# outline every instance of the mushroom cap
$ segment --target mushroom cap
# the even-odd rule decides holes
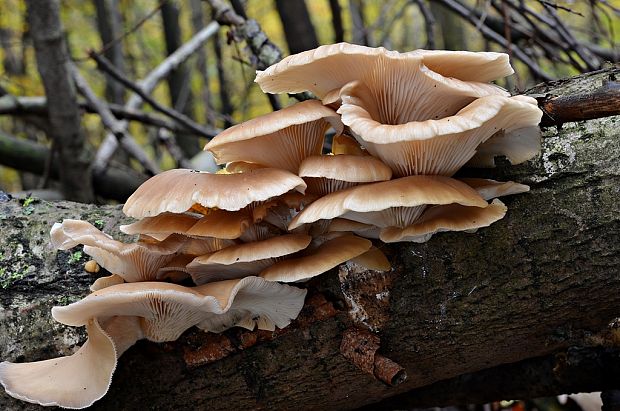
[[[312,238],[304,234],[287,234],[260,241],[231,246],[211,254],[197,257],[187,266],[187,270],[196,284],[200,285],[209,282],[226,279],[239,278],[260,273],[263,269],[273,264],[277,258],[303,250],[310,244]]]
[[[476,178],[460,178],[459,180],[465,183],[476,190],[485,200],[489,200],[498,197],[529,192],[529,186],[511,181],[505,182],[501,182],[490,179]]]
[[[351,220],[346,219],[342,218],[335,218],[330,221],[327,231],[335,233],[340,232],[350,232],[355,234],[361,237],[375,239],[379,239],[380,230],[381,229],[373,225]]]
[[[93,257],[97,263],[112,273],[119,275],[127,282],[154,280],[157,270],[173,258],[176,253],[180,251],[186,242],[186,239],[178,235],[170,236],[164,241],[157,243],[138,243],[126,244],[115,240],[100,231],[89,223],[84,221],[67,219],[60,223],[55,223],[50,232],[52,246],[59,249],[67,250],[79,244],[84,244],[84,252]]]
[[[321,153],[323,145],[325,133],[330,127],[334,127],[337,135],[342,132],[343,126],[336,112],[315,100],[308,100],[250,120],[229,128],[216,136],[205,146],[205,150],[211,151],[219,164],[238,161],[248,162],[286,170],[296,173],[302,160],[307,156]]]
[[[437,120],[413,121],[407,123],[394,125],[381,123],[364,107],[359,105],[361,100],[354,97],[355,85],[348,89],[350,96],[343,96],[343,104],[339,109],[343,122],[349,126],[362,145],[373,155],[379,158],[392,169],[395,175],[399,176],[417,174],[452,175],[474,156],[479,146],[500,130],[504,130],[508,134],[516,130],[538,124],[542,115],[541,111],[535,106],[515,97],[489,96],[478,98],[454,115]]]
[[[458,204],[452,204],[429,207],[414,224],[404,228],[390,227],[382,229],[380,239],[386,243],[406,241],[421,243],[428,241],[432,235],[438,232],[451,231],[468,231],[488,226],[504,217],[507,207],[500,201],[495,199],[491,204],[484,208],[476,207],[469,207]]]
[[[234,211],[218,210],[212,210],[209,214],[204,216],[195,222],[193,226],[186,231],[186,235],[190,236],[205,237],[212,237],[222,239],[236,239],[240,237],[250,225],[252,221],[250,214],[245,210]]]
[[[349,182],[360,183],[367,183],[390,180],[392,173],[391,169],[384,164],[378,159],[371,156],[346,155],[337,155],[313,156],[308,157],[301,163],[298,174],[301,177],[320,177]]]
[[[352,262],[365,268],[370,270],[381,271],[387,271],[391,269],[391,265],[389,261],[385,255],[378,247],[372,246],[368,251],[350,260]]]
[[[418,55],[422,56],[424,64],[431,70],[446,77],[450,77],[465,81],[482,82],[488,82],[509,76],[514,73],[509,61],[509,55],[505,53],[489,52],[481,52],[438,50],[428,50],[418,49],[404,54]]]
[[[294,93],[310,91],[323,100],[333,89],[339,89],[348,82],[362,78],[369,72],[375,62],[381,58],[412,60],[420,60],[428,67],[444,76],[469,81],[485,82],[512,74],[507,55],[495,53],[439,52],[420,50],[402,54],[395,51],[389,51],[384,48],[373,48],[345,43],[339,43],[331,45],[325,45],[287,57],[263,71],[257,71],[256,81],[265,93]],[[333,95],[329,102],[334,100]]]
[[[88,319],[85,323],[88,335],[88,339],[78,351],[69,356],[28,363],[16,363],[4,362],[0,363],[0,382],[9,395],[21,400],[45,406],[60,406],[65,408],[80,409],[88,407],[105,395],[109,388],[117,360],[117,353],[113,340],[101,327],[96,319]]]
[[[146,234],[153,237],[156,236],[159,241],[165,239],[161,235],[166,236],[172,234],[185,234],[199,219],[199,217],[191,214],[179,214],[166,212],[153,217],[147,217],[130,224],[120,226],[120,230],[124,233],[129,235],[142,234]]]
[[[370,155],[367,151],[362,148],[355,138],[344,134],[333,137],[332,142],[332,147],[331,152],[335,155],[352,155],[363,156]]]
[[[270,281],[291,282],[303,281],[319,275],[344,262],[360,255],[369,250],[372,245],[372,241],[349,234],[346,234],[324,242],[310,254],[300,257],[282,260],[267,268],[261,272],[260,277]]]
[[[500,131],[479,146],[475,155],[471,158],[467,164],[470,167],[495,167],[495,157],[500,156],[505,156],[512,165],[520,164],[534,157],[540,152],[541,144],[541,132],[539,127],[535,125],[525,127],[508,132]]]
[[[383,212],[387,213],[392,209],[399,209],[397,218],[404,222],[413,221],[423,210],[426,205],[431,205],[457,203],[469,206],[480,207],[486,207],[487,203],[472,188],[457,180],[440,176],[411,176],[383,182],[368,184],[329,194],[317,200],[309,205],[296,216],[289,225],[289,229],[294,229],[303,224],[312,223],[321,219],[330,219],[341,217],[378,226],[389,226],[391,221],[382,219],[383,216],[370,214],[374,212]]]
[[[280,284],[270,283],[256,277],[246,277],[239,280],[231,280],[212,283],[192,288],[170,283],[152,282],[128,283],[108,287],[95,292],[81,300],[66,306],[52,308],[52,317],[63,324],[78,326],[84,324],[91,318],[118,316],[134,316],[141,317],[140,321],[144,337],[152,341],[159,342],[176,340],[189,327],[196,325],[205,330],[219,332],[238,324],[248,327],[257,323],[260,329],[272,329],[276,326],[282,328],[298,315],[301,309],[306,291]]]
[[[166,171],[151,178],[141,185],[129,198],[123,208],[124,214],[138,219],[155,216],[165,212],[182,213],[190,209],[196,204],[209,209],[216,208],[232,211],[239,210],[254,202],[263,201],[293,190],[304,192],[306,185],[301,178],[285,170],[266,168],[235,174],[214,174],[185,169],[174,169]]]

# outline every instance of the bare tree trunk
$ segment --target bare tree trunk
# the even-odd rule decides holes
[[[168,83],[172,105],[176,110],[181,112],[191,118],[194,118],[193,107],[193,98],[191,88],[191,74],[187,64],[184,64],[172,71],[168,78]],[[180,24],[179,19],[179,10],[176,4],[171,0],[165,0],[162,5],[161,12],[163,22],[167,53],[169,56],[183,44]],[[198,139],[193,136],[181,133],[176,135],[177,142],[186,157],[192,157],[201,150]]]
[[[226,73],[224,69],[224,62],[222,56],[221,37],[221,33],[216,33],[213,40],[214,53],[216,58],[216,64],[219,86],[220,109],[219,111],[224,117],[224,128],[228,128],[232,125],[231,118],[233,111],[233,107],[228,90]]]
[[[213,105],[211,100],[210,81],[208,73],[208,68],[206,51],[206,47],[202,46],[196,53],[196,68],[202,81],[201,94],[204,110],[206,123],[210,125],[215,125],[215,118],[213,110]],[[201,0],[191,0],[192,20],[192,25],[194,34],[198,33],[204,26],[204,15],[203,8],[204,2]]]
[[[434,0],[430,0],[430,7],[436,23],[441,34],[442,42],[442,48],[448,50],[467,50],[467,45],[463,21],[456,15]]]
[[[352,23],[352,42],[355,44],[370,46],[372,42],[366,25],[364,10],[364,0],[349,0],[349,7]]]
[[[334,43],[344,42],[344,30],[342,18],[342,9],[339,3],[339,0],[329,0],[330,9],[332,17],[332,22],[334,33]]]
[[[289,48],[290,54],[295,54],[300,52],[318,47],[318,41],[306,4],[304,0],[275,0],[276,7],[283,26],[286,40]]]
[[[28,19],[36,53],[37,67],[43,82],[49,105],[48,110],[51,127],[51,136],[59,153],[60,169],[60,181],[65,198],[82,202],[91,202],[94,198],[89,169],[89,157],[85,149],[85,138],[80,125],[81,120],[74,85],[70,75],[69,67],[70,63],[60,18],[59,1],[53,0],[45,1],[27,0]]]
[[[94,0],[97,17],[97,23],[98,29],[101,39],[104,55],[119,71],[124,73],[124,61],[122,43],[114,40],[122,33],[121,16],[119,10],[118,0]],[[124,103],[125,94],[125,90],[122,85],[106,75],[106,99],[113,103],[121,105]]]

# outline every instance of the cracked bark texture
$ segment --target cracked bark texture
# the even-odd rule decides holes
[[[276,336],[231,330],[216,340],[226,344],[224,350],[207,335],[192,329],[175,342],[160,344],[141,341],[121,357],[110,391],[93,409],[136,409],[207,408],[212,410],[239,409],[354,409],[405,393],[427,395],[417,405],[455,404],[477,399],[485,400],[556,394],[563,391],[603,389],[619,385],[618,373],[604,373],[607,368],[619,369],[618,332],[614,322],[620,313],[620,163],[620,116],[545,129],[541,155],[524,165],[472,171],[468,174],[530,184],[530,193],[504,198],[509,210],[504,219],[474,234],[443,232],[424,244],[398,244],[382,247],[395,267],[390,273],[366,272],[347,264],[309,283],[310,289],[333,306],[329,315],[314,315],[321,310],[309,303],[301,319]],[[81,269],[86,258],[73,250],[57,253],[47,247],[50,224],[63,218],[81,218],[104,227],[104,231],[116,236],[123,219],[120,207],[41,202],[23,205],[14,200],[0,204],[0,282],[0,359],[14,361],[31,361],[69,354],[85,338],[82,330],[53,323],[50,313],[52,305],[69,303],[85,295],[93,277]],[[350,326],[366,324],[381,336],[380,354],[404,366],[409,380],[392,388],[355,367],[339,353],[342,332]],[[618,68],[540,87],[533,92],[559,95],[592,90]],[[17,401],[0,392],[0,409],[34,409],[38,407]],[[573,374],[562,374],[557,362],[585,349],[589,354],[571,362]],[[480,383],[495,387],[480,394]],[[596,352],[603,349],[605,361]]]

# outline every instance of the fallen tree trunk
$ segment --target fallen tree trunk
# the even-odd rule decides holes
[[[567,391],[609,389],[619,385],[620,339],[617,322],[620,312],[620,162],[620,117],[614,116],[545,130],[541,156],[523,165],[473,172],[481,176],[530,184],[530,193],[504,198],[509,210],[506,218],[475,234],[441,233],[424,244],[398,244],[383,247],[395,269],[387,273],[363,271],[350,263],[309,283],[310,296],[300,318],[282,332],[273,333],[230,330],[218,337],[190,329],[177,342],[158,344],[141,341],[121,357],[109,394],[94,405],[95,409],[191,408],[206,409],[353,409],[394,397],[380,406],[388,410],[395,406],[425,406],[555,394]],[[67,354],[84,339],[83,331],[53,323],[49,311],[54,304],[66,304],[82,297],[94,278],[81,269],[86,258],[75,252],[55,252],[47,247],[50,225],[63,218],[83,218],[118,237],[117,227],[123,219],[120,208],[44,202],[22,205],[13,200],[0,204],[0,287],[0,358],[4,360],[31,361]],[[381,342],[378,353],[403,367],[408,379],[393,387],[358,369],[341,354],[342,334],[351,327],[370,328],[378,333]],[[564,94],[597,88],[610,73],[599,73],[537,89],[535,93]],[[34,409],[0,393],[0,409]]]

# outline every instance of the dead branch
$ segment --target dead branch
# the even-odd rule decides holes
[[[95,60],[99,69],[107,73],[113,78],[138,95],[156,110],[164,114],[173,119],[198,135],[209,138],[213,137],[218,134],[215,130],[204,127],[183,114],[173,109],[167,107],[159,103],[142,90],[140,86],[128,79],[113,66],[106,58],[91,51],[89,54],[93,60]]]
[[[150,175],[155,175],[161,171],[155,162],[148,157],[125,127],[117,120],[107,105],[97,97],[90,87],[85,79],[81,75],[75,66],[71,66],[72,75],[78,90],[83,96],[95,109],[99,115],[103,126],[115,136],[122,147],[141,164]],[[95,175],[103,172],[103,170],[93,167],[92,171]]]
[[[176,50],[165,59],[137,84],[144,93],[150,94],[158,83],[202,47],[207,40],[218,32],[219,26],[218,22],[213,22],[194,35],[191,39]],[[109,133],[100,146],[95,156],[94,165],[101,169],[106,167],[117,148],[118,144],[113,134]],[[125,106],[128,111],[137,110],[141,105],[143,101],[142,97],[137,94],[132,94]],[[214,132],[220,132],[216,129],[213,129]]]

